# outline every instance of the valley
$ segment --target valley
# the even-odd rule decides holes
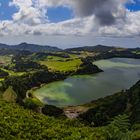
[[[140,0],[0,0],[0,140],[140,140]]]
[[[139,99],[140,87],[139,83],[140,77],[140,48],[130,49],[104,46],[100,45],[89,47],[84,47],[62,50],[55,47],[52,52],[47,46],[43,52],[40,49],[33,52],[29,51],[33,46],[38,47],[37,45],[23,43],[18,46],[28,46],[21,49],[15,49],[15,47],[5,48],[1,47],[0,50],[0,104],[3,110],[3,104],[7,107],[5,108],[13,111],[8,114],[16,119],[15,117],[14,111],[12,107],[18,110],[18,112],[23,111],[30,124],[27,128],[31,134],[32,133],[30,127],[33,126],[34,128],[33,132],[42,130],[38,136],[38,138],[58,139],[61,137],[59,132],[61,127],[60,123],[69,130],[62,130],[63,137],[68,137],[67,133],[74,135],[73,137],[78,140],[78,136],[83,138],[87,137],[87,133],[93,139],[106,139],[108,136],[108,128],[111,124],[110,122],[113,118],[117,119],[117,116],[129,120],[131,127],[129,129],[132,133],[133,139],[139,139],[140,124],[139,109],[140,97]],[[33,125],[36,121],[39,125],[43,123],[40,119],[50,122],[48,130],[46,125],[43,126],[45,131],[51,131],[50,126],[54,123],[57,125],[56,130],[53,126],[52,128],[56,137],[50,132],[48,138],[42,128],[37,129]],[[10,134],[7,133],[7,137],[10,138],[17,133],[17,137],[24,138],[19,133],[16,126],[14,125],[14,129],[9,126],[10,130]],[[34,137],[29,134],[27,136],[24,131],[22,131],[27,139]],[[24,120],[24,115],[22,119],[18,122],[19,126],[23,125],[22,120]],[[7,125],[7,119],[2,123]],[[128,131],[126,129],[123,135],[125,135]],[[74,129],[79,135],[74,134]],[[33,119],[33,117],[37,117],[37,119]],[[28,113],[31,112],[31,117]],[[2,111],[4,115],[6,112]],[[0,117],[4,117],[1,114]],[[119,133],[122,130],[118,130]],[[95,135],[91,135],[93,132]],[[19,118],[19,113],[17,115]],[[9,117],[9,121],[11,121]]]

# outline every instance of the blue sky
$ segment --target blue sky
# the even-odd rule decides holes
[[[60,7],[56,7],[48,8],[47,11],[47,15],[48,17],[51,22],[58,22],[67,20],[73,18],[73,13],[71,9],[69,8],[64,7],[62,6],[58,6]],[[9,2],[12,0],[0,0],[0,20],[10,20],[12,19],[12,15],[18,11],[16,7],[14,6],[9,6]]]
[[[140,0],[134,0],[135,3],[134,4],[130,3],[126,4],[126,7],[131,11],[139,11],[140,9]]]
[[[68,20],[68,19],[72,19],[73,17],[73,13],[71,9],[69,8],[64,7],[60,6],[58,7],[52,8],[48,8],[48,12],[47,13],[48,17],[51,22],[58,22]]]
[[[11,20],[12,19],[12,15],[16,12],[17,12],[17,11],[16,7],[13,7],[9,6],[9,4],[10,0],[0,0],[0,6],[1,4],[0,9],[0,20]]]
[[[27,42],[39,44],[49,44],[54,46],[58,46],[67,47],[74,46],[91,45],[95,44],[114,45],[114,43],[121,46],[138,47],[140,43],[140,0],[133,0],[133,2],[124,3],[122,0],[107,0],[102,3],[102,0],[100,0],[100,5],[96,5],[96,0],[49,0],[0,0],[0,42],[10,44],[14,43]],[[108,9],[103,9],[102,4],[108,5]],[[38,1],[38,5],[34,5]],[[10,2],[12,5],[8,6]],[[121,9],[119,8],[121,4]],[[44,15],[44,10],[46,12]],[[81,2],[84,1],[84,3]]]
[[[47,15],[50,21],[53,22],[58,22],[67,20],[73,18],[73,13],[72,9],[61,6],[57,7],[48,8],[48,10]],[[14,6],[9,6],[9,2],[12,0],[0,0],[1,5],[0,10],[0,20],[10,20],[12,19],[12,15],[18,11],[16,7]],[[140,9],[140,0],[133,0],[136,2],[134,3],[130,3],[126,4],[126,8],[130,10],[131,11],[139,11]]]

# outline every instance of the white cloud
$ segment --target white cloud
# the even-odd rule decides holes
[[[139,29],[140,23],[140,11],[138,12],[133,12],[127,11],[125,21],[121,20],[119,20],[116,22],[118,23],[112,26],[106,27],[107,26],[103,27],[100,27],[99,31],[101,35],[119,36],[139,36],[140,34],[140,27]]]
[[[75,35],[82,36],[86,35],[101,36],[123,36],[121,37],[130,36],[136,36],[140,35],[140,11],[136,12],[131,12],[125,9],[123,5],[126,0],[107,0],[104,4],[104,6],[100,3],[105,0],[14,0],[8,5],[12,6],[16,6],[18,10],[18,12],[13,15],[13,20],[9,21],[0,21],[0,34],[1,36],[8,35]],[[80,15],[77,13],[79,15],[72,19],[65,21],[57,23],[52,23],[48,21],[47,12],[47,8],[50,7],[55,7],[57,6],[66,6],[70,8],[77,9],[79,9],[81,13]],[[87,2],[87,7],[91,8],[90,14],[89,15],[89,11],[85,11],[87,10],[82,11],[81,7],[85,6],[86,8],[85,2]],[[96,2],[95,6],[89,6],[89,5],[91,1]],[[106,21],[105,17],[112,18],[111,21]],[[112,4],[112,9],[111,7],[109,12],[107,6],[109,6],[110,8]],[[79,7],[78,3],[83,2],[80,7]],[[105,15],[100,13],[101,12],[107,12]],[[96,6],[98,6],[98,11],[96,11]],[[111,4],[107,3],[111,1]],[[82,17],[80,16],[82,13]],[[104,8],[104,10],[101,9]]]
[[[33,25],[40,24],[44,22],[47,22],[46,10],[45,12],[44,9],[41,9],[38,4],[37,1],[38,0],[14,0],[8,4],[10,5],[8,6],[16,6],[18,8],[18,12],[13,15],[13,20],[16,22],[24,23],[26,24]]]

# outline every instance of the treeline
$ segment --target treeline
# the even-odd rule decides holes
[[[9,73],[4,71],[0,69],[0,78],[4,78],[9,75]]]
[[[47,71],[47,67],[39,64],[39,63],[33,61],[28,58],[29,57],[26,53],[24,54],[16,55],[12,57],[11,64],[8,65],[4,67],[5,69],[14,71],[15,72],[28,72],[42,69],[46,69]]]
[[[22,55],[20,54],[24,55],[22,54],[27,55],[33,54],[32,53],[28,51],[14,50],[6,48],[0,48],[0,55],[4,56],[5,55]]]
[[[33,57],[37,59],[38,60],[43,59],[45,57],[46,58],[48,56],[54,56],[64,58],[70,58],[69,54],[65,53],[61,52],[63,53],[45,53],[41,52],[43,53],[40,52],[38,53],[36,53]]]
[[[34,87],[38,87],[42,84],[45,83],[49,83],[54,81],[61,80],[66,78],[66,75],[61,73],[55,73],[47,72],[49,71],[42,69],[44,70],[40,70],[36,72],[30,73],[28,73],[22,76],[12,76],[6,77],[4,81],[3,80],[1,90],[4,91],[10,86],[12,86],[14,91],[17,93],[19,101],[20,100],[21,100],[25,98],[26,97],[26,93],[28,89],[29,90]]]
[[[78,69],[76,70],[75,74],[82,74],[80,75],[85,74],[92,74],[102,72],[104,71],[102,70],[95,65],[93,65],[92,61],[88,61],[88,60],[84,58],[80,60],[82,61],[82,62]]]
[[[89,56],[85,59],[87,59],[87,61],[93,61],[91,62],[98,60],[105,59],[116,58],[114,57],[123,58],[131,58],[140,59],[140,54],[138,53],[133,53],[131,50],[127,49],[129,50],[121,51],[117,51],[105,52],[95,56]]]

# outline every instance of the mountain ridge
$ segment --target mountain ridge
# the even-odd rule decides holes
[[[43,51],[52,52],[56,52],[61,51],[63,50],[57,47],[47,45],[43,45],[29,44],[25,42],[15,45],[9,45],[1,43],[0,44],[0,48],[2,49],[6,49],[19,50],[23,51],[38,52],[45,52]]]
[[[73,54],[73,53],[75,54],[76,52],[76,54],[85,52],[96,53],[102,53],[100,54],[110,53],[118,51],[120,52],[129,51],[133,51],[135,52],[140,51],[140,48],[139,47],[135,48],[125,48],[117,46],[113,46],[101,45],[101,44],[93,46],[84,46],[72,48],[62,49],[58,47],[55,46],[45,45],[31,44],[24,42],[21,43],[16,45],[9,45],[1,43],[0,44],[0,50],[5,52],[9,51],[14,52],[18,51],[22,52],[20,51],[24,51],[28,52],[27,51],[31,53],[56,53],[60,52]]]

